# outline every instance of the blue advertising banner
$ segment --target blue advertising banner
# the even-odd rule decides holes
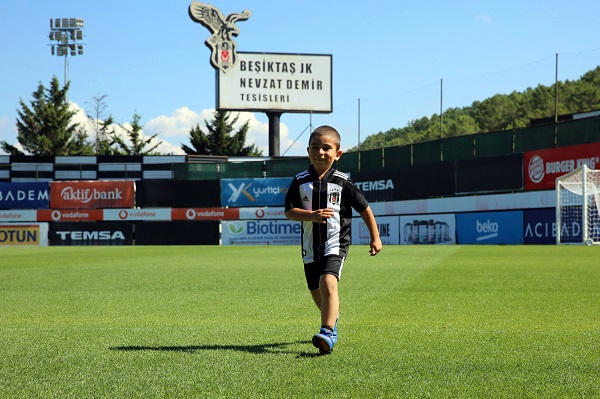
[[[5,183],[0,183],[0,209],[49,209],[50,190],[48,182],[7,182]]]
[[[550,209],[524,210],[524,244],[556,244],[556,213],[554,208]]]
[[[458,244],[523,244],[523,211],[510,211],[507,212],[464,213],[456,215],[457,231],[457,236]]]
[[[254,207],[261,206],[283,206],[286,194],[289,186],[294,178],[249,178],[247,179],[221,179],[221,206],[239,207],[250,206]]]

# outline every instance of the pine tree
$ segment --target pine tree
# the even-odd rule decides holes
[[[108,107],[105,100],[108,95],[100,95],[92,97],[92,102],[87,104],[92,107],[92,110],[87,112],[89,123],[92,127],[94,139],[94,151],[96,155],[112,155],[115,151],[111,148],[114,142],[111,138],[114,132],[111,126],[114,122],[112,115],[106,116],[106,111]]]
[[[156,134],[145,140],[142,131],[143,126],[140,123],[141,115],[134,113],[132,122],[130,124],[130,128],[124,125],[120,125],[125,131],[130,143],[129,144],[115,133],[112,136],[114,142],[122,153],[128,155],[150,155],[162,142],[162,140],[148,149],[147,148],[150,144],[157,136]]]
[[[76,111],[70,109],[67,101],[68,83],[61,89],[57,78],[53,77],[48,89],[40,82],[37,89],[33,94],[33,99],[28,106],[21,98],[20,102],[21,110],[17,110],[18,114],[17,123],[17,140],[26,153],[39,156],[67,155],[88,152],[85,132],[78,131],[79,127],[78,123],[71,123]],[[4,150],[12,154],[20,152],[16,147],[4,141],[0,144]]]
[[[186,154],[207,155],[248,156],[261,156],[262,152],[257,149],[255,145],[245,146],[246,137],[249,126],[248,121],[234,133],[234,126],[238,120],[240,114],[230,121],[231,114],[227,112],[215,111],[213,120],[209,122],[205,120],[205,127],[209,133],[204,133],[198,124],[193,127],[190,131],[190,143],[192,147],[182,144],[182,148]]]
[[[111,127],[114,123],[114,120],[111,114],[106,119],[99,121],[98,126],[98,130],[96,136],[95,147],[95,151],[96,155],[114,155],[118,153],[112,146],[117,143],[114,139],[115,130]]]

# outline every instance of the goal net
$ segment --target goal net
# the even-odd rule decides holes
[[[556,179],[556,244],[584,244],[589,245],[600,244],[600,170],[589,169],[586,165],[582,166],[567,174]]]

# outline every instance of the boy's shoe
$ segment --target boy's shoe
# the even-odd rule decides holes
[[[332,331],[326,328],[321,328],[318,334],[315,334],[312,339],[313,345],[319,349],[321,355],[330,354],[333,350],[334,345],[337,340],[337,334],[334,335],[334,331]]]

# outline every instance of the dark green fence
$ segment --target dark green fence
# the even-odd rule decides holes
[[[480,158],[496,156],[510,154],[514,152],[514,131],[510,130],[511,131],[489,132],[491,133],[478,134],[474,136],[475,144],[475,157]]]
[[[343,173],[348,173],[359,172],[359,154],[362,154],[362,152],[354,152],[350,153],[344,153],[340,159],[334,167],[339,170],[345,172]]]
[[[358,152],[344,153],[334,167],[346,173],[364,172],[373,170],[432,164],[443,162],[485,158],[550,148],[584,144],[600,141],[600,116],[561,122],[555,126],[553,124],[519,129],[462,136],[408,145],[383,148]],[[233,162],[224,162],[217,164],[174,164],[174,179],[199,180],[210,180],[224,178],[292,177],[299,172],[308,168],[310,164],[307,156],[257,161]]]
[[[378,149],[374,149],[365,151],[361,151],[360,164],[360,171],[363,171],[381,169],[383,166],[383,161],[384,151],[383,147]]]
[[[546,125],[546,126],[533,127],[525,129],[516,130],[514,133],[514,152],[519,153],[543,149],[554,148],[555,146],[555,126]]]
[[[600,141],[600,118],[586,118],[584,119],[574,120],[564,125],[559,125],[559,128],[557,132],[557,147],[559,147],[591,143]]]
[[[412,146],[397,146],[393,147],[384,148],[384,168],[395,168],[404,166],[408,166],[412,165]]]
[[[442,156],[441,150],[442,140],[436,140],[434,141],[425,142],[417,144],[413,144],[413,165],[423,165],[437,163],[442,161],[441,155]]]
[[[302,171],[306,170],[310,166],[310,162],[307,156],[306,157],[296,158],[284,158],[266,161],[266,173],[267,177],[292,177]]]
[[[219,171],[221,164],[213,163],[182,163],[180,164],[173,164],[174,179],[179,180],[214,180],[218,179]]]
[[[474,158],[475,146],[474,136],[470,135],[462,136],[445,139],[442,143],[442,155],[443,161],[447,161],[466,160]]]

